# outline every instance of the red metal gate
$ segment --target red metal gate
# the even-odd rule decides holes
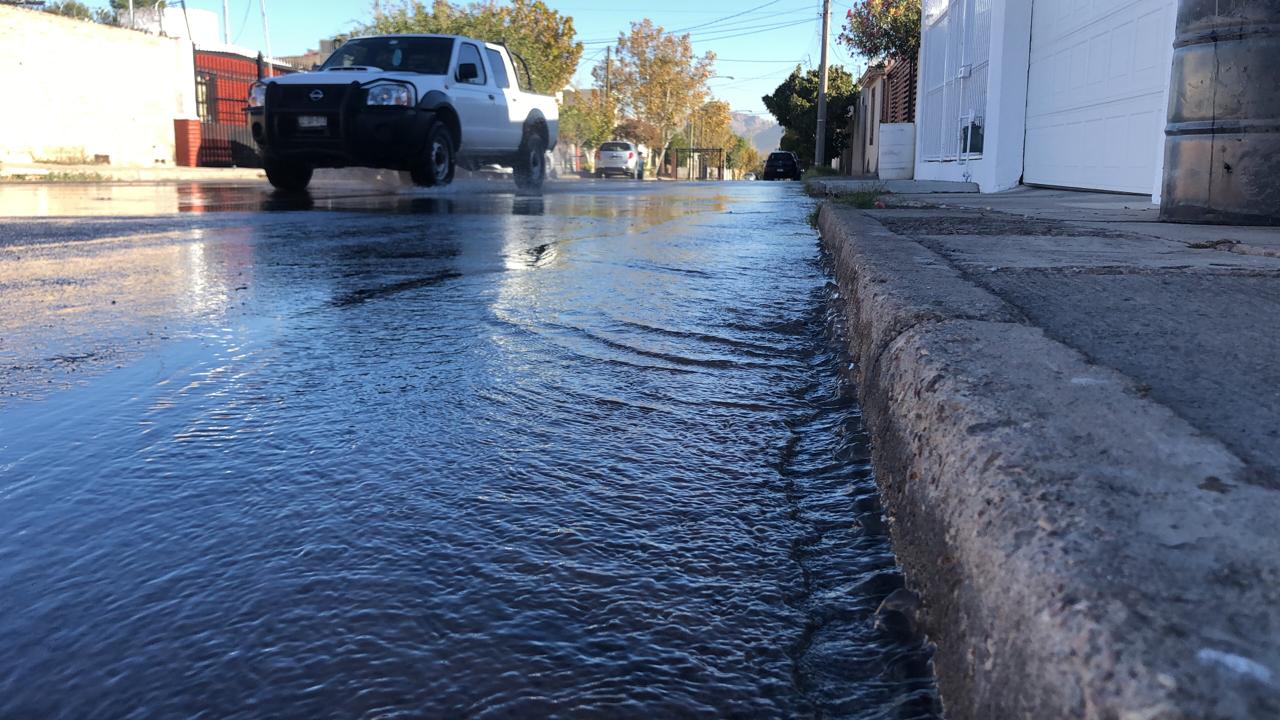
[[[198,165],[216,167],[261,167],[261,157],[250,131],[244,111],[250,86],[262,76],[267,68],[260,55],[256,58],[225,51],[197,50],[195,54],[197,111],[201,122],[201,141],[197,159]],[[276,65],[270,69],[276,75],[292,72],[289,68]]]

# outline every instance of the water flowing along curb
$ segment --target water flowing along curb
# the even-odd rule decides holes
[[[1130,378],[1095,364],[1027,322],[1018,310],[966,280],[939,255],[882,227],[871,214],[827,202],[817,218],[824,244],[832,255],[850,323],[851,350],[859,367],[860,395],[875,446],[873,458],[891,522],[893,543],[912,589],[922,595],[922,627],[937,645],[935,666],[947,716],[952,720],[1092,718],[1122,720],[1280,717],[1280,535],[1262,500],[1278,490],[1252,483],[1242,460],[1165,407],[1146,398]]]

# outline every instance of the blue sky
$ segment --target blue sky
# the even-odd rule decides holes
[[[765,113],[760,97],[772,91],[797,64],[815,68],[819,62],[821,0],[615,0],[545,0],[549,6],[573,18],[578,37],[586,46],[576,80],[590,85],[590,68],[631,21],[648,17],[668,30],[688,29],[698,52],[714,51],[718,57],[715,70],[720,76],[709,83],[715,95],[729,102],[734,110]],[[277,55],[293,55],[317,46],[317,39],[350,30],[354,25],[372,16],[372,0],[266,0],[273,52]],[[236,44],[255,49],[265,48],[257,0],[228,0],[231,36]],[[864,63],[834,41],[851,0],[832,3],[830,62],[858,72]],[[189,7],[221,12],[223,0],[187,0]]]

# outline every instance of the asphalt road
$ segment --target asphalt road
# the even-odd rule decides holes
[[[799,185],[767,183],[674,184],[582,181],[551,184],[541,196],[515,196],[506,183],[459,183],[443,193],[324,181],[303,197],[280,197],[259,184],[0,186],[0,518],[0,717],[776,717],[931,718],[936,701],[922,641],[874,621],[876,606],[902,582],[888,544],[844,350],[843,322]]]

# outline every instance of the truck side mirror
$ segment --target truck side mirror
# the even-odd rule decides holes
[[[458,65],[457,75],[457,79],[462,82],[469,82],[479,77],[479,71],[476,63],[462,63]]]

